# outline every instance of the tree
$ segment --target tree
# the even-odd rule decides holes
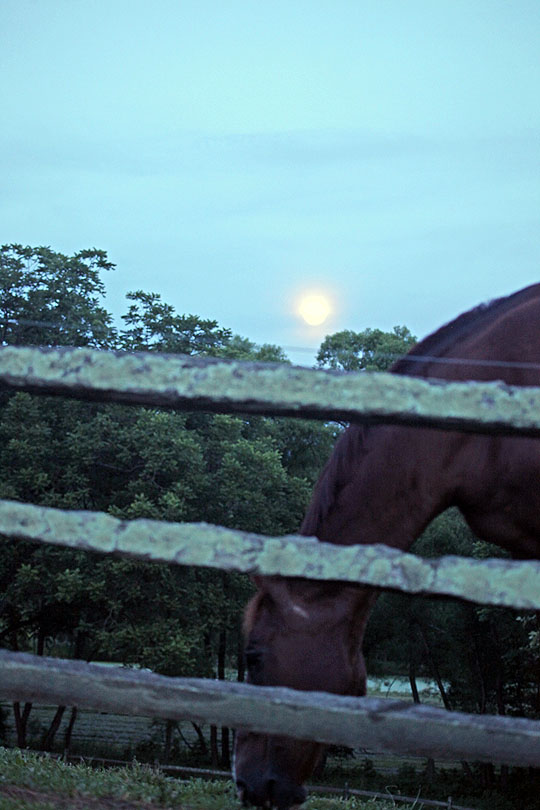
[[[368,328],[361,332],[346,330],[327,336],[321,345],[317,357],[318,366],[347,371],[376,370],[383,371],[388,369],[396,359],[406,353],[414,346],[416,339],[406,326],[395,326],[391,332]]]
[[[246,338],[233,334],[226,344],[215,353],[224,358],[253,362],[282,363],[291,364],[281,347],[271,344],[266,344],[258,345]]]
[[[99,303],[106,292],[100,276],[101,271],[110,271],[114,269],[105,252],[95,249],[83,250],[70,256],[53,251],[47,247],[24,247],[18,244],[3,245],[0,251],[0,345],[12,344],[27,345],[66,345],[108,348],[114,343],[115,335],[111,316]]]
[[[121,316],[128,328],[122,332],[120,341],[122,348],[132,351],[155,351],[188,354],[217,354],[229,344],[232,334],[229,329],[220,328],[215,320],[204,320],[194,315],[178,315],[172,306],[162,301],[158,293],[147,293],[140,290],[126,294],[127,298],[133,302],[126,315]]]

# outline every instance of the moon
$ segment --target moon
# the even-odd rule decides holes
[[[298,313],[303,320],[310,326],[318,326],[324,323],[332,312],[332,306],[328,297],[321,293],[311,292],[303,294],[300,298],[298,305]]]

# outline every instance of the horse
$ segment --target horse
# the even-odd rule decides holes
[[[477,537],[497,544],[521,559],[540,559],[540,441],[531,438],[467,433],[404,426],[351,424],[342,434],[320,476],[299,533],[339,545],[380,543],[407,551],[431,521],[449,507],[457,507]],[[355,696],[366,695],[366,670],[362,652],[363,634],[377,594],[373,589],[353,584],[281,577],[254,576],[257,592],[246,608],[244,618],[245,648],[248,682],[257,685],[280,686]],[[467,311],[425,339],[390,367],[391,373],[456,381],[501,381],[514,386],[540,385],[540,283]],[[316,766],[325,748],[321,744],[239,730],[236,736],[233,774],[242,804],[288,810],[301,804],[307,796],[303,785]]]

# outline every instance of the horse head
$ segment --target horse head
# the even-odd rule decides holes
[[[249,682],[256,685],[281,686],[307,691],[322,691],[345,695],[364,695],[366,688],[366,674],[361,648],[362,635],[372,597],[365,589],[333,582],[320,582],[272,577],[256,577],[258,592],[246,608],[244,624],[246,644],[245,651]],[[283,736],[273,736],[241,730],[236,735],[234,772],[240,800],[261,807],[275,807],[284,810],[301,804],[305,798],[303,784],[312,772],[324,751],[324,745]]]

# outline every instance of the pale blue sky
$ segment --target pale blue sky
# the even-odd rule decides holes
[[[537,0],[372,0],[295,1],[217,0],[0,0],[0,89],[3,113],[1,131],[0,239],[70,252],[93,246],[106,250],[118,269],[107,278],[107,305],[118,317],[125,309],[124,292],[139,288],[159,293],[179,311],[214,318],[244,336],[285,346],[317,346],[327,331],[405,324],[420,337],[472,305],[540,280],[540,6]],[[338,309],[324,328],[300,327],[290,302],[302,287],[321,286],[332,292]],[[295,362],[313,362],[309,354],[288,352]]]

